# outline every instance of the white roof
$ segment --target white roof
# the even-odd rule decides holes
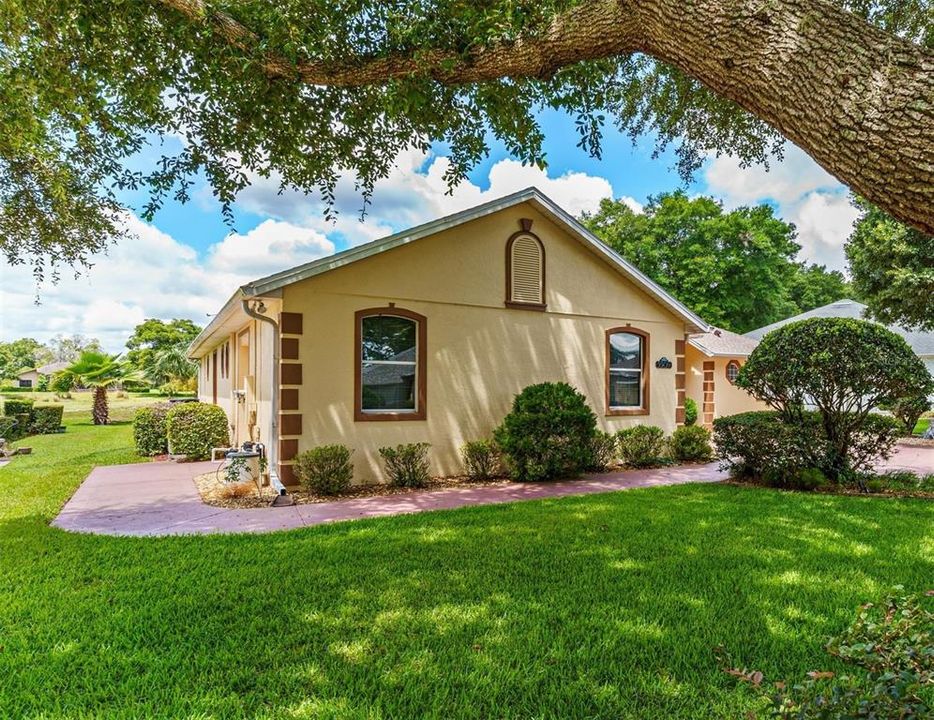
[[[758,341],[768,332],[791,322],[813,318],[843,318],[866,319],[865,315],[867,306],[851,299],[843,299],[782,320],[746,333],[746,337]],[[897,325],[888,325],[888,329],[903,337],[915,353],[922,357],[934,357],[934,332],[913,331]]]
[[[226,320],[231,312],[239,308],[241,298],[270,296],[279,293],[284,286],[313,277],[482,217],[522,203],[528,202],[603,259],[620,273],[652,296],[676,315],[684,320],[690,330],[704,332],[710,328],[706,322],[637,269],[536,188],[531,187],[509,195],[415,227],[384,238],[253,281],[239,288],[212,321],[192,343],[189,349],[190,356],[197,357],[196,353]]]

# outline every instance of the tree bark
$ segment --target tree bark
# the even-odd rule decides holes
[[[351,58],[339,63],[310,59],[299,64],[266,52],[263,68],[270,75],[318,85],[362,86],[410,76],[429,76],[444,84],[468,84],[501,78],[546,77],[562,67],[577,62],[641,52],[673,66],[763,120],[800,147],[836,178],[893,216],[927,234],[934,234],[934,53],[904,41],[823,0],[589,0],[557,16],[544,34],[478,49],[466,58],[444,48],[422,48],[417,56],[401,54]],[[245,50],[256,50],[260,37],[227,14],[212,11],[202,0],[155,0],[197,22],[210,24],[226,41]]]
[[[93,393],[93,400],[92,417],[94,425],[99,425],[108,424],[109,420],[109,409],[108,404],[107,391],[105,387],[95,387]]]

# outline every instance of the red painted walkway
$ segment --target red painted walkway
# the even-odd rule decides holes
[[[53,522],[53,526],[71,531],[113,535],[169,535],[215,533],[268,532],[347,520],[516,501],[580,495],[642,487],[722,480],[727,476],[718,470],[717,463],[646,470],[635,470],[587,476],[578,480],[549,483],[510,483],[429,490],[277,508],[229,509],[204,505],[193,481],[195,476],[216,468],[216,463],[158,463],[95,467]],[[934,448],[899,446],[895,456],[882,467],[911,469],[919,472],[934,472]]]

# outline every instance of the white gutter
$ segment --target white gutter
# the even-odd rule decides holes
[[[270,483],[280,497],[287,495],[287,490],[279,478],[277,464],[278,460],[279,442],[278,422],[279,406],[280,341],[279,336],[279,327],[276,321],[258,311],[256,307],[264,307],[261,301],[256,301],[252,303],[246,299],[241,299],[241,307],[248,316],[270,324],[273,329],[273,392],[271,402],[271,441],[269,445],[269,471]]]

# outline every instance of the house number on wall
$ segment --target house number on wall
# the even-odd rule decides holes
[[[669,359],[665,357],[661,357],[661,358],[657,360],[655,364],[656,368],[663,369],[668,369],[672,368],[672,363]]]

